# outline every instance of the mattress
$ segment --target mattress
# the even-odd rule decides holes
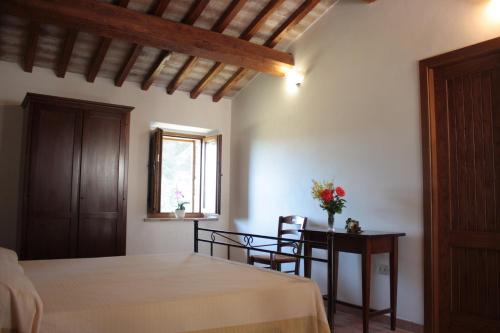
[[[40,333],[135,332],[233,332],[237,333],[258,332],[316,333],[330,332],[318,286],[311,280],[199,254],[185,253],[78,259],[26,261],[20,262],[27,276],[31,279],[43,302],[43,314]]]

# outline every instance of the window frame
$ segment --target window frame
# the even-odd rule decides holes
[[[201,212],[202,208],[202,202],[204,195],[204,191],[203,182],[205,178],[204,169],[205,151],[204,146],[207,141],[215,141],[217,145],[216,172],[215,214],[220,215],[221,209],[221,194],[222,174],[221,170],[222,158],[222,134],[210,135],[204,136],[170,132],[157,128],[151,134],[149,159],[148,168],[149,172],[148,189],[148,203],[147,218],[175,218],[175,212],[161,212],[161,191],[162,145],[165,136],[171,139],[189,140],[193,140],[193,149],[195,149],[195,140],[200,140],[200,161],[196,161],[196,154],[194,154],[193,163],[193,179],[196,179],[196,163],[200,163],[199,187],[200,185],[199,206],[199,212],[186,212],[185,218],[201,218],[206,215]],[[193,187],[195,186],[193,181]]]
[[[194,206],[196,184],[195,186],[196,178],[196,166],[197,162],[196,145],[196,141],[199,141],[200,147],[203,145],[203,138],[197,138],[184,136],[180,137],[181,136],[175,136],[170,133],[165,133],[164,131],[162,138],[162,143],[167,140],[172,141],[183,142],[187,142],[192,144],[193,161],[192,166],[192,180],[193,178],[192,187],[192,195],[190,199],[190,203]],[[161,203],[159,207],[161,214]],[[201,193],[201,184],[200,186],[200,195]],[[193,212],[187,213],[185,214],[192,214]],[[161,202],[161,196],[160,198],[160,204]],[[160,180],[161,182],[161,175]],[[160,184],[160,190],[161,186]],[[161,194],[161,189],[160,193]]]

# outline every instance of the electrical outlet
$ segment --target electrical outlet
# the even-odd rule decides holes
[[[384,275],[389,275],[390,273],[390,269],[389,265],[383,264],[382,264],[378,266],[378,270],[379,274]]]

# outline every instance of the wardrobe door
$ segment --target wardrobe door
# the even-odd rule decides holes
[[[126,176],[126,165],[128,122],[128,114],[102,112],[98,111],[84,111],[83,125],[80,185],[80,203],[78,237],[78,257],[88,257],[125,255],[125,201],[124,184]]]
[[[26,202],[23,259],[45,259],[68,258],[73,257],[76,253],[76,236],[78,220],[78,182],[80,158],[81,123],[82,119],[80,111],[71,108],[35,103],[30,108],[30,118],[31,134],[29,139],[27,188],[25,202]]]

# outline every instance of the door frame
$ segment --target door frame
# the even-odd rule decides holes
[[[437,224],[439,208],[437,199],[437,195],[439,191],[437,177],[437,154],[436,147],[437,143],[436,120],[436,108],[434,78],[435,70],[440,67],[483,56],[494,53],[500,52],[500,37],[494,39],[419,61],[420,87],[421,113],[422,150],[423,168],[423,207],[424,231],[424,331],[428,333],[439,333],[439,314],[438,257],[438,228]]]

